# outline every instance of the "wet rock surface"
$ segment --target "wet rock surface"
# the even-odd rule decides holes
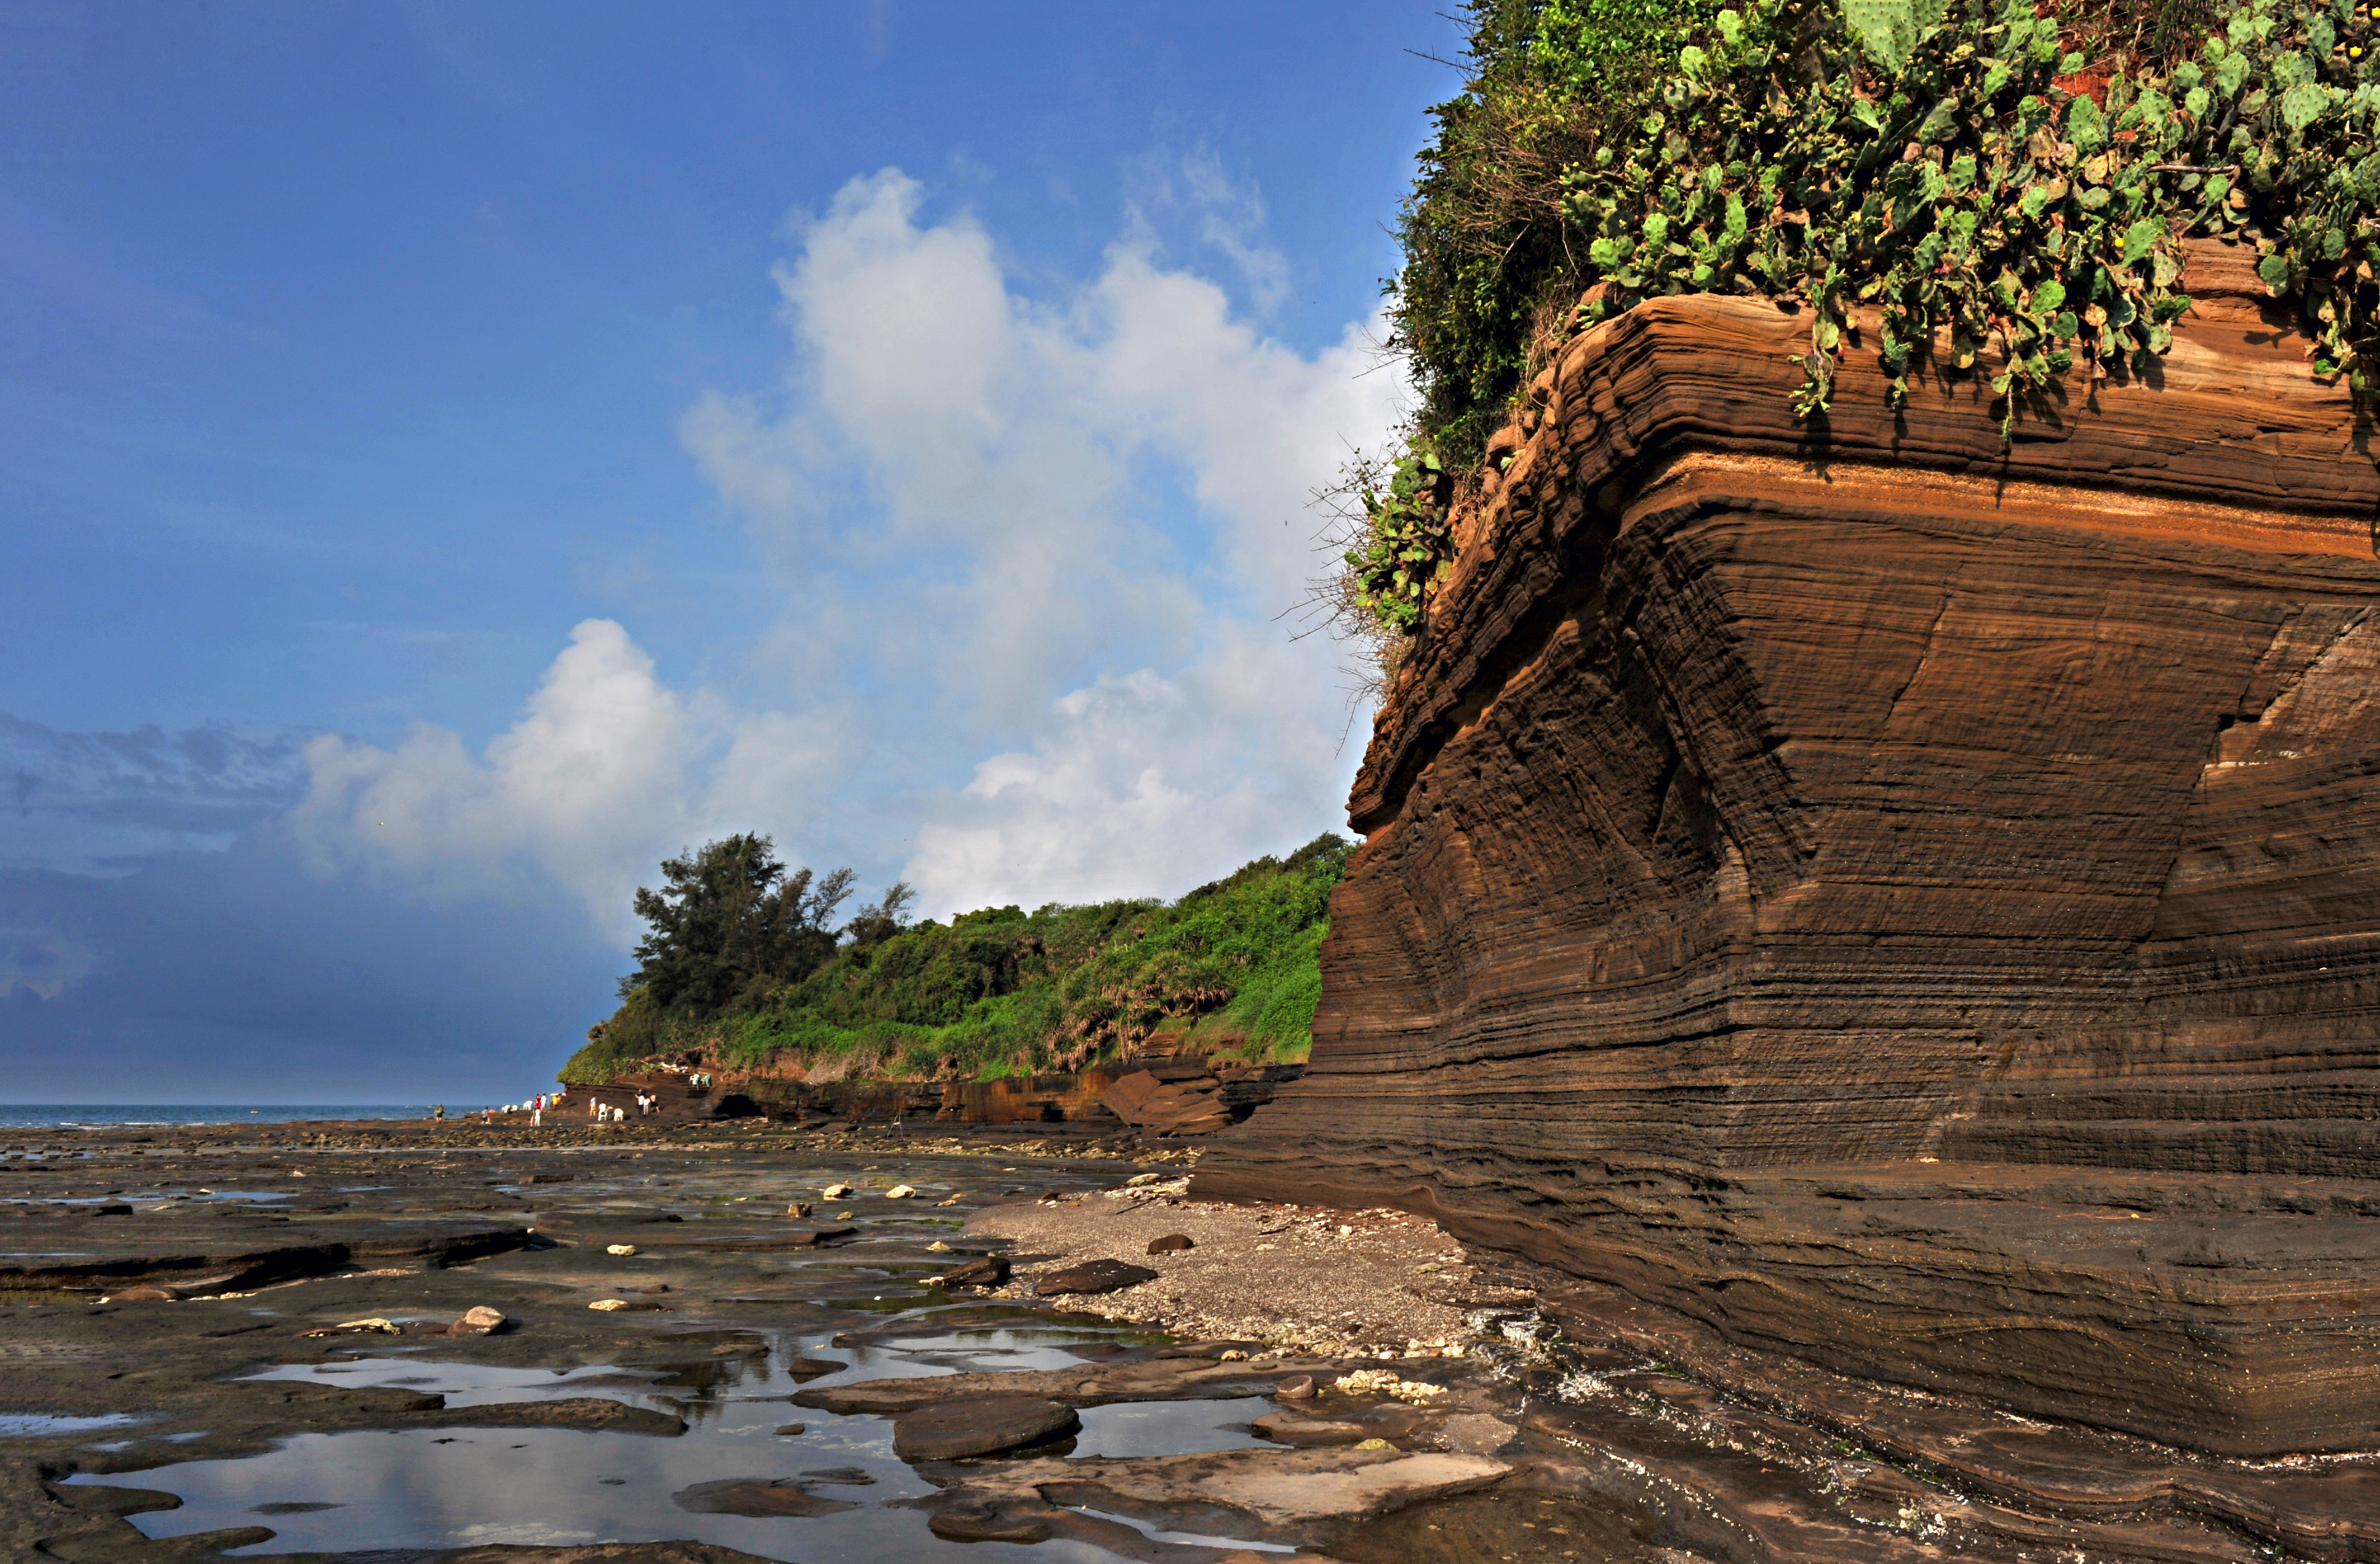
[[[97,1304],[103,1291],[9,1293],[0,1311],[0,1409],[130,1422],[0,1439],[0,1557],[195,1564],[267,1543],[289,1558],[709,1564],[742,1559],[964,1560],[985,1543],[1073,1548],[1070,1558],[1211,1564],[1260,1542],[1324,1558],[1442,1564],[1483,1558],[2009,1560],[2060,1555],[2249,1564],[2264,1545],[2204,1514],[2209,1494],[2285,1514],[2311,1484],[2332,1512],[2375,1514],[2355,1462],[2265,1472],[2209,1460],[2180,1484],[2155,1450],[2049,1423],[2004,1424],[1984,1440],[1968,1407],[1846,1386],[1824,1421],[1768,1410],[1818,1399],[1807,1385],[1771,1386],[1748,1399],[1691,1366],[1711,1346],[1663,1338],[1624,1299],[1581,1290],[1575,1277],[1469,1250],[1401,1213],[1202,1207],[1166,1169],[1129,1190],[1130,1160],[1038,1156],[1017,1146],[762,1134],[687,1143],[662,1133],[589,1145],[260,1146],[251,1131],[156,1149],[55,1135],[55,1194],[127,1191],[122,1255],[164,1254],[185,1222],[279,1230],[336,1220],[364,1242],[439,1228],[453,1206],[503,1202],[531,1244],[453,1265],[371,1263],[225,1295]],[[1050,1442],[951,1459],[895,1455],[898,1426],[928,1407],[960,1405],[962,1424],[1016,1397],[1077,1424]],[[1137,1253],[1167,1231],[1193,1233],[1198,1248],[1149,1258],[1162,1279],[1113,1294],[1038,1302],[1029,1286],[1045,1270]],[[846,1181],[854,1233],[826,1247],[783,1248],[793,1194]],[[1014,1265],[1005,1292],[935,1287],[953,1265],[995,1254]],[[2307,1559],[2370,1557],[2357,1533],[2340,1530],[2289,1545]],[[197,1188],[281,1194],[209,1216]],[[475,1307],[504,1315],[500,1332],[448,1334]],[[1973,1477],[1982,1451],[2024,1480],[1993,1488]],[[589,1311],[608,1297],[669,1303],[670,1314]],[[389,1508],[393,1487],[436,1497],[438,1514]],[[395,1326],[312,1338],[302,1332],[367,1319]],[[638,1255],[603,1252],[633,1232]]]
[[[1066,1403],[1017,1395],[992,1395],[929,1405],[903,1414],[894,1423],[893,1449],[903,1459],[915,1461],[960,1460],[1048,1442],[1075,1433],[1082,1425],[1075,1410]]]
[[[947,1288],[988,1288],[1001,1286],[1008,1280],[1011,1273],[1010,1263],[1005,1256],[993,1255],[974,1260],[955,1267],[941,1277],[941,1285]]]

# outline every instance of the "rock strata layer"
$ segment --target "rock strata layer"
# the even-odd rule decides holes
[[[1868,365],[1846,365],[1830,414],[1797,423],[1786,402],[1807,324],[1757,299],[1653,301],[1570,343],[1508,433],[1451,569],[1380,714],[1350,806],[1366,840],[1334,901],[1310,1073],[1217,1143],[1194,1185],[1198,1195],[1402,1205],[1694,1321],[1727,1343],[2220,1455],[2261,1457],[2380,1448],[2380,626],[2379,475],[2348,388],[2310,378],[2301,344],[2229,250],[2193,257],[2194,312],[2146,379],[2069,380],[2020,408],[2010,443],[1978,381],[1921,383],[1897,411]]]

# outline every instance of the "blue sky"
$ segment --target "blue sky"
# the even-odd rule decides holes
[[[1175,891],[1333,825],[1354,760],[1335,650],[1277,624],[1313,564],[1307,491],[1395,422],[1403,377],[1375,346],[1395,208],[1457,40],[1434,6],[84,5],[0,3],[0,1056],[18,1100],[497,1098],[531,1090],[605,1008],[629,938],[625,893],[662,853],[727,829],[769,829],[790,859],[917,882],[929,910]]]

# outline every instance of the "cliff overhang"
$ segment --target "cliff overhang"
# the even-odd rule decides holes
[[[1220,1143],[1198,1175],[1203,1194],[1402,1204],[1669,1313],[1733,1351],[1750,1350],[2231,1459],[2380,1448],[2380,489],[2366,416],[2343,383],[2313,377],[2302,340],[2237,250],[2204,244],[2191,255],[2192,312],[2147,376],[2067,380],[2021,401],[2009,438],[1982,376],[1918,378],[1905,407],[1888,405],[1885,376],[1845,368],[1827,415],[1797,421],[1788,402],[1807,324],[1763,299],[1691,297],[1648,302],[1569,343],[1507,436],[1377,725],[1349,809],[1366,840],[1335,898],[1310,1074]]]

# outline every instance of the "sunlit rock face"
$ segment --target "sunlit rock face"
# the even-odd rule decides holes
[[[2311,379],[2302,344],[2228,251],[2192,261],[2196,310],[2147,381],[2072,379],[2023,407],[2006,447],[1985,386],[1921,383],[1896,413],[1868,349],[1848,354],[1831,414],[1797,424],[1787,402],[1808,324],[1755,299],[1684,299],[1648,304],[1572,342],[1541,386],[1510,467],[1463,524],[1463,553],[1379,717],[1350,808],[1366,839],[1335,900],[1311,1073],[1210,1155],[1202,1193],[1404,1204],[1673,1313],[1730,1345],[2234,1455],[2372,1448],[2380,1434],[2380,608],[2379,479],[2348,388]]]

